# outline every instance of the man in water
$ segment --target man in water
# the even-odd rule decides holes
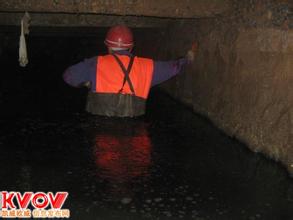
[[[108,55],[94,57],[83,61],[68,68],[65,72],[63,76],[66,83],[74,87],[81,87],[85,86],[90,89],[87,100],[87,104],[86,108],[87,112],[97,115],[116,117],[135,117],[145,114],[145,106],[150,88],[167,80],[180,73],[183,67],[194,60],[195,47],[187,53],[186,57],[173,61],[155,61],[151,59],[134,56],[131,52],[134,44],[132,31],[127,27],[123,25],[119,25],[111,28],[108,32],[104,42],[108,48]]]

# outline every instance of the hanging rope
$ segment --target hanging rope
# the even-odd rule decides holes
[[[29,35],[29,31],[30,15],[27,13],[29,12],[26,12],[23,17],[21,21],[21,33],[19,43],[19,62],[20,66],[24,67],[28,64],[27,49],[26,45],[25,34]]]

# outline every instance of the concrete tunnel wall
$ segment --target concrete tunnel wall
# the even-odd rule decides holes
[[[198,21],[181,21],[170,27],[170,33],[166,35],[166,42],[160,47],[168,49],[161,56],[168,57],[183,54],[194,40],[198,41],[199,48],[195,63],[186,68],[185,73],[162,86],[168,93],[192,107],[196,113],[197,112],[209,118],[217,126],[223,130],[229,135],[243,141],[253,152],[261,152],[286,166],[290,173],[293,175],[293,40],[292,19],[289,6],[283,1],[250,1],[253,3],[237,3],[234,13],[224,18],[210,19],[202,19]]]

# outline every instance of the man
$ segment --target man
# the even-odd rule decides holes
[[[108,32],[104,42],[108,48],[109,55],[93,57],[70,67],[66,70],[63,76],[65,82],[74,87],[80,87],[85,86],[90,89],[88,96],[86,110],[90,113],[97,115],[124,117],[133,117],[145,114],[145,104],[151,87],[163,82],[176,75],[181,71],[184,65],[194,60],[194,50],[190,50],[185,58],[182,58],[175,61],[161,62],[135,56],[131,52],[134,44],[132,31],[127,26],[119,25],[111,28]]]

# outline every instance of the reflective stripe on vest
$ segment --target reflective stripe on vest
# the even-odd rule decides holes
[[[104,56],[98,56],[97,68],[96,77],[96,93],[111,93],[118,94],[120,90],[124,80],[125,76],[121,68],[118,63],[112,55],[108,55]],[[135,94],[137,96],[146,99],[148,96],[151,85],[152,78],[153,72],[154,64],[153,60],[145,58],[135,57],[133,65],[129,76],[134,88]],[[125,67],[127,68],[131,57],[124,55],[117,55]],[[122,94],[132,94],[132,93],[127,82],[123,87]]]

